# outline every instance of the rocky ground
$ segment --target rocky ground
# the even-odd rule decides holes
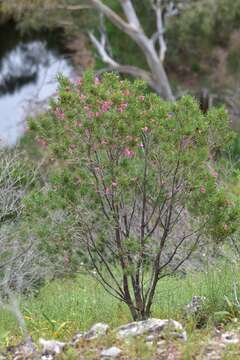
[[[30,337],[17,346],[8,347],[5,352],[0,355],[0,360],[7,359],[21,360],[25,359],[34,360],[69,360],[73,359],[84,360],[106,360],[110,359],[127,360],[145,360],[149,359],[156,360],[234,360],[240,359],[240,326],[237,319],[231,324],[223,325],[219,325],[211,329],[202,327],[201,323],[196,322],[192,329],[187,331],[180,322],[170,319],[156,319],[152,318],[147,320],[129,323],[121,326],[115,329],[111,329],[108,324],[102,323],[98,323],[94,325],[86,332],[77,333],[70,341],[64,342],[53,339],[46,339],[40,338],[36,345]],[[194,296],[189,304],[185,307],[186,324],[188,324],[187,319],[200,314],[206,299],[203,297]],[[195,328],[200,325],[199,329]]]
[[[20,360],[25,359],[40,360],[58,360],[62,359],[97,360],[117,359],[122,360],[132,359],[137,360],[143,359],[166,360],[183,360],[192,359],[201,360],[240,359],[240,328],[233,331],[227,331],[214,329],[213,333],[208,336],[201,337],[201,332],[199,332],[199,339],[195,339],[196,343],[195,346],[187,333],[179,322],[172,320],[149,319],[144,321],[129,323],[112,331],[107,324],[101,323],[95,324],[88,332],[76,334],[70,342],[66,343],[55,340],[51,340],[39,339],[39,344],[35,345],[30,338],[18,346],[7,349],[6,353],[1,355],[1,359],[9,359]]]

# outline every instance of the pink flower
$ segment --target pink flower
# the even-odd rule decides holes
[[[36,140],[38,144],[39,145],[43,147],[47,147],[48,145],[48,143],[45,139],[38,137]]]
[[[218,176],[218,172],[214,171],[212,174],[213,177],[217,178]]]
[[[137,145],[141,148],[144,148],[144,144],[142,143],[141,143]]]
[[[94,116],[95,115],[93,111],[88,111],[87,114],[88,118],[92,119]]]
[[[110,190],[109,187],[106,187],[105,189],[105,193],[106,195],[110,194]]]
[[[145,99],[145,97],[146,96],[143,95],[139,96],[139,100],[142,101],[146,100]]]
[[[85,100],[86,98],[87,97],[83,94],[81,94],[79,98],[81,99],[79,100]]]
[[[200,189],[201,194],[202,193],[206,193],[206,190],[204,186],[201,186]]]
[[[82,83],[82,79],[80,78],[75,80],[76,85],[79,85],[79,87]]]
[[[102,146],[103,145],[107,144],[107,141],[103,139],[101,142]]]
[[[100,112],[96,112],[95,115],[96,117],[100,117],[101,113]]]
[[[56,108],[54,112],[55,116],[60,120],[63,120],[65,118],[65,114],[64,113],[60,108]]]
[[[127,89],[123,91],[123,95],[125,96],[129,96],[130,95],[130,91]]]
[[[85,105],[84,108],[85,111],[89,111],[90,109],[89,105]]]
[[[130,158],[134,157],[134,153],[135,155],[134,151],[130,150],[129,148],[125,148],[123,152],[126,157]]]
[[[124,110],[128,107],[128,103],[126,101],[125,103],[121,103],[119,107],[118,106],[118,110],[120,113],[124,112]]]
[[[82,123],[79,119],[77,122],[76,120],[76,126],[80,128],[82,127]]]
[[[99,85],[101,82],[102,81],[98,78],[100,77],[95,77],[95,85]]]
[[[228,225],[226,224],[225,223],[223,227],[226,232],[228,229]]]
[[[101,108],[102,112],[106,112],[110,109],[112,105],[112,101],[104,101],[102,104]]]
[[[112,187],[117,187],[117,183],[116,182],[112,182]]]

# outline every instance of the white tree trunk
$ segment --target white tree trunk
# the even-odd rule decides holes
[[[90,37],[94,45],[97,49],[101,57],[111,68],[121,72],[125,72],[141,78],[147,81],[152,88],[162,97],[167,100],[174,100],[174,98],[168,78],[162,62],[159,55],[152,38],[148,38],[143,29],[134,8],[131,0],[119,0],[127,21],[126,21],[100,0],[89,0],[89,4],[105,16],[117,27],[126,34],[136,43],[143,53],[149,68],[149,72],[139,68],[126,66],[120,64],[111,58],[107,51],[104,47],[103,42],[97,40],[95,36],[91,33]],[[158,38],[163,37],[163,30],[159,29],[159,18],[158,21]],[[163,50],[165,55],[166,48],[164,49],[160,49],[160,54]],[[102,34],[102,38],[106,36],[106,34]],[[166,46],[165,42],[163,46]]]

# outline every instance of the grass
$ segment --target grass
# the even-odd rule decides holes
[[[70,339],[75,332],[79,330],[88,330],[95,322],[106,322],[113,328],[127,322],[131,321],[130,315],[126,306],[110,296],[93,278],[85,275],[80,275],[72,279],[56,280],[44,286],[36,296],[22,299],[22,308],[29,331],[36,341],[39,337],[65,339]],[[156,294],[152,313],[153,317],[164,318],[173,318],[185,323],[184,324],[190,334],[195,327],[194,321],[186,321],[183,316],[183,311],[184,307],[191,299],[193,295],[201,295],[207,297],[206,311],[209,324],[211,327],[214,320],[214,314],[219,311],[226,310],[226,303],[223,297],[227,296],[233,302],[232,285],[234,281],[240,284],[240,271],[233,269],[226,263],[220,263],[219,265],[204,272],[192,273],[182,277],[176,277],[166,278],[159,283]],[[8,312],[2,310],[0,313],[0,341],[5,345],[19,341],[21,332],[13,315]]]

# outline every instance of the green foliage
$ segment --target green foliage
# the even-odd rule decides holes
[[[8,223],[17,219],[23,207],[23,198],[26,191],[32,188],[35,183],[34,171],[27,162],[23,153],[21,154],[16,151],[0,150],[0,191],[1,195],[0,206],[0,226],[6,223]]]
[[[216,238],[222,238],[235,230],[235,219],[238,213],[237,209],[226,196],[224,189],[220,189],[217,184],[216,175],[208,169],[209,153],[215,154],[228,144],[232,136],[227,125],[227,117],[224,109],[213,109],[205,117],[200,111],[196,102],[191,97],[186,97],[175,103],[168,103],[163,101],[156,95],[146,93],[145,86],[142,82],[136,81],[133,85],[126,81],[119,81],[117,77],[111,74],[105,75],[102,81],[95,80],[91,73],[87,73],[80,84],[74,84],[61,77],[58,99],[52,101],[52,110],[36,120],[30,120],[30,127],[45,143],[48,149],[57,159],[61,159],[68,172],[70,168],[78,170],[79,183],[72,193],[74,203],[74,193],[78,190],[83,197],[87,197],[89,206],[97,210],[100,205],[99,193],[111,194],[113,191],[119,199],[124,194],[125,199],[130,202],[137,193],[136,182],[143,178],[145,149],[148,145],[148,153],[149,169],[147,187],[150,196],[154,197],[159,191],[158,171],[160,164],[164,164],[167,173],[180,160],[185,183],[186,198],[187,206],[195,215],[204,217],[210,226],[212,235]],[[166,177],[161,180],[162,191],[160,192],[159,203],[169,189],[170,178]],[[102,188],[96,188],[95,178],[96,172],[101,172],[104,179],[101,184]],[[94,157],[96,149],[99,153],[99,165]],[[112,161],[107,155],[112,151]],[[93,164],[100,169],[90,169]],[[61,173],[62,181],[67,181]]]
[[[240,69],[240,59],[239,61],[240,55],[240,48],[232,48],[234,49],[230,49],[227,60],[227,64],[230,71],[231,72],[234,74],[238,73]]]
[[[51,111],[36,119],[32,119],[29,124],[40,146],[44,147],[53,161],[61,163],[61,174],[52,178],[53,189],[58,188],[57,194],[67,202],[67,211],[76,219],[72,229],[78,242],[73,248],[81,249],[96,271],[101,283],[128,305],[134,320],[149,317],[157,281],[161,278],[176,271],[196,249],[200,238],[210,238],[218,242],[235,232],[239,215],[239,207],[235,199],[231,199],[220,182],[212,160],[231,142],[232,136],[224,108],[213,109],[206,115],[202,114],[196,101],[190,97],[184,97],[176,102],[165,102],[158,95],[146,93],[146,84],[140,81],[131,82],[121,81],[115,74],[105,74],[101,80],[88,71],[83,78],[74,83],[63,77],[58,78],[60,84],[57,98],[51,100]],[[69,192],[69,185],[74,183],[73,173],[78,175],[78,185]],[[114,274],[119,265],[122,273],[122,280],[116,278]],[[52,203],[56,194],[50,190],[47,195]],[[103,266],[111,279],[107,281],[105,275],[101,275]],[[157,280],[153,282],[146,273],[151,271]],[[59,191],[62,185],[66,193]],[[130,280],[132,289],[128,288]],[[143,279],[140,285],[140,275]],[[145,287],[145,281],[150,290]]]
[[[179,62],[179,55],[183,55],[186,60],[186,53],[193,64],[205,57],[213,47],[217,45],[227,46],[229,38],[234,30],[239,29],[240,9],[240,1],[229,2],[228,0],[191,0],[186,5],[181,12],[181,16],[172,18],[167,30],[167,36],[169,43],[169,52],[170,62],[176,60]]]
[[[105,292],[93,278],[87,275],[79,275],[75,278],[56,280],[42,287],[36,296],[27,298],[22,297],[22,309],[29,332],[36,342],[40,337],[61,339],[67,341],[78,331],[86,331],[97,322],[105,322],[114,328],[130,321],[130,316],[126,306],[115,299]],[[196,326],[195,319],[184,319],[185,306],[191,301],[192,297],[197,295],[206,297],[205,315],[208,320],[209,329],[214,324],[224,323],[239,318],[239,314],[229,309],[234,305],[229,306],[225,299],[226,295],[231,305],[235,303],[232,286],[234,281],[240,282],[238,268],[232,268],[229,261],[216,264],[210,268],[205,268],[205,272],[189,273],[184,277],[177,276],[162,280],[161,286],[157,287],[152,316],[158,318],[172,318],[182,322],[187,329],[190,337]],[[15,343],[19,343],[21,335],[14,318],[10,313],[1,309],[0,314],[0,334],[1,344],[8,345]]]

